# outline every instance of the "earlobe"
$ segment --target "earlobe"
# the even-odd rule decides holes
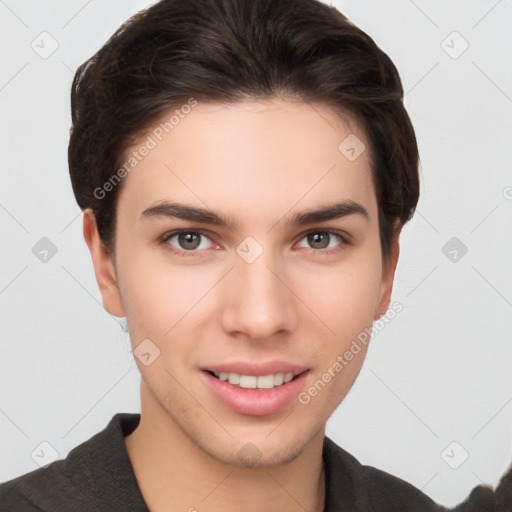
[[[115,266],[111,255],[105,248],[100,238],[98,231],[95,217],[92,210],[89,208],[84,211],[83,222],[83,235],[90,252],[94,269],[95,275],[102,297],[102,301],[105,308],[109,313],[117,317],[122,317],[126,316],[122,305],[121,298],[116,276]]]
[[[395,232],[391,245],[389,258],[383,267],[383,269],[379,299],[375,314],[374,321],[382,317],[390,307],[392,288],[393,290],[394,276],[399,256],[399,237],[401,229],[399,226]]]

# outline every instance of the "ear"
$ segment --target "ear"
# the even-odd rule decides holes
[[[392,289],[393,288],[394,276],[399,256],[399,237],[402,225],[396,224],[395,226],[394,235],[391,243],[389,259],[384,263],[383,267],[382,278],[378,302],[375,314],[374,320],[377,320],[385,314],[390,305]]]
[[[102,301],[105,308],[109,313],[117,317],[122,317],[126,316],[123,307],[116,277],[115,266],[111,255],[104,246],[100,238],[98,231],[95,217],[92,210],[89,208],[84,211],[83,224],[83,235],[90,252],[97,282],[102,296]]]

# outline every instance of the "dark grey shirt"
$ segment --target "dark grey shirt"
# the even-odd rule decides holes
[[[4,483],[0,485],[0,512],[31,512],[35,511],[56,512],[149,512],[138,486],[124,443],[124,437],[134,431],[140,420],[140,414],[118,413],[111,420],[105,429],[71,450],[65,459],[60,460]],[[352,456],[325,436],[323,450],[326,484],[325,512],[346,511],[363,512],[440,512],[446,509],[434,503],[430,498],[407,482],[370,466],[363,466]],[[474,510],[495,510],[480,507]],[[473,510],[473,508],[461,508],[460,510]],[[488,490],[491,499],[492,491]]]

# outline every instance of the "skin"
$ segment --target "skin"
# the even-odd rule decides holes
[[[350,346],[355,337],[387,311],[399,250],[397,234],[388,262],[382,262],[376,201],[368,149],[351,162],[337,149],[341,141],[352,132],[369,147],[364,134],[354,119],[338,117],[330,107],[277,98],[226,105],[200,103],[124,178],[118,202],[114,259],[102,246],[92,212],[86,209],[83,227],[105,308],[114,316],[126,316],[134,350],[147,337],[160,349],[160,355],[148,367],[136,359],[141,375],[141,423],[124,441],[142,493],[151,510],[248,511],[323,511],[325,487],[321,452],[326,422],[354,384],[366,354],[365,347],[306,406],[296,400],[274,415],[258,416],[235,413],[218,400],[203,383],[200,367],[231,361],[281,359],[306,365],[309,370],[303,390],[307,390]],[[169,218],[141,219],[141,212],[165,199],[214,210],[239,219],[239,225],[232,229]],[[284,222],[296,212],[343,200],[353,200],[366,208],[369,218],[357,214],[301,227],[287,227]],[[167,232],[184,228],[205,232],[200,247],[182,257],[168,250],[187,251],[176,236],[164,243],[158,239]],[[327,256],[306,236],[309,232],[341,231],[353,237],[348,245],[332,234],[327,249],[338,249]],[[253,263],[247,263],[235,250],[248,235],[253,237],[264,251]],[[249,441],[258,449],[258,459],[252,467],[245,466],[238,453]]]

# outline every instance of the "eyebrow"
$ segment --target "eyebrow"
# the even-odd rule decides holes
[[[231,217],[203,208],[172,202],[165,201],[147,208],[141,214],[140,218],[143,220],[157,217],[174,218],[201,223],[220,226],[232,230],[237,227],[239,223],[237,217]],[[316,223],[339,219],[351,215],[360,215],[369,221],[369,215],[366,209],[360,204],[351,200],[339,202],[322,205],[318,208],[296,213],[289,219],[285,222],[285,226],[303,226]]]

